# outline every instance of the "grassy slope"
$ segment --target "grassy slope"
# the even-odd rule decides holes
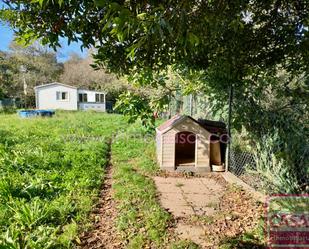
[[[68,113],[60,112],[53,118],[20,119],[15,115],[1,115],[0,130],[0,247],[9,248],[72,248],[72,240],[77,234],[78,224],[85,224],[94,199],[97,195],[102,178],[103,168],[107,162],[108,146],[107,140],[116,129],[126,125],[120,116],[95,113]]]

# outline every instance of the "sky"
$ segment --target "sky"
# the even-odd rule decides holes
[[[81,44],[81,43],[72,42],[68,47],[67,39],[61,38],[60,43],[62,47],[57,51],[57,58],[58,62],[62,62],[66,61],[69,57],[70,54],[74,52],[75,53],[79,54],[81,57],[85,57],[87,55],[87,51],[85,50],[82,52],[80,48]],[[5,23],[4,22],[0,22],[0,50],[5,51],[7,51],[10,43],[13,39],[14,37],[14,33],[12,29]],[[0,0],[0,9],[4,6],[3,2]]]

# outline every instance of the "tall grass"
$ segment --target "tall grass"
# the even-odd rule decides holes
[[[254,152],[257,173],[262,176],[266,184],[271,185],[273,192],[286,193],[300,193],[309,191],[308,184],[308,163],[305,159],[308,155],[308,151],[305,151],[305,146],[307,146],[302,140],[297,143],[291,148],[281,141],[277,131],[273,133],[263,136],[262,141],[256,144],[256,149]],[[296,163],[294,158],[298,158],[302,162]]]
[[[95,199],[97,197],[103,174],[103,169],[107,162],[109,149],[108,140],[116,129],[126,126],[121,116],[100,113],[58,112],[54,118],[47,118],[22,119],[14,115],[0,115],[0,248],[72,248],[80,226],[87,223],[87,217]]]

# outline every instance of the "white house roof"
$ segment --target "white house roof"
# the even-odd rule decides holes
[[[75,89],[77,89],[77,87],[72,86],[57,82],[53,82],[53,83],[44,84],[37,86],[34,87],[34,89],[43,88],[43,87],[47,87],[55,85],[59,85]]]
[[[58,85],[71,88],[73,89],[77,89],[78,91],[82,91],[93,92],[107,94],[103,91],[89,90],[88,89],[80,88],[57,82],[53,82],[51,83],[39,85],[34,87],[34,89],[37,89],[51,86],[56,85]]]

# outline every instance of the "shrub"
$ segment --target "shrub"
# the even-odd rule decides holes
[[[306,165],[299,165],[292,161],[296,157],[300,158],[305,157],[303,150],[299,149],[299,144],[293,147],[293,151],[294,155],[290,155],[290,148],[287,148],[285,144],[282,141],[276,130],[274,133],[263,136],[261,141],[257,145],[255,152],[254,152],[257,169],[257,171],[260,175],[264,177],[265,181],[270,183],[271,185],[275,186],[275,191],[282,193],[300,193],[306,191],[303,184],[307,182],[308,184],[308,168],[304,167]]]

